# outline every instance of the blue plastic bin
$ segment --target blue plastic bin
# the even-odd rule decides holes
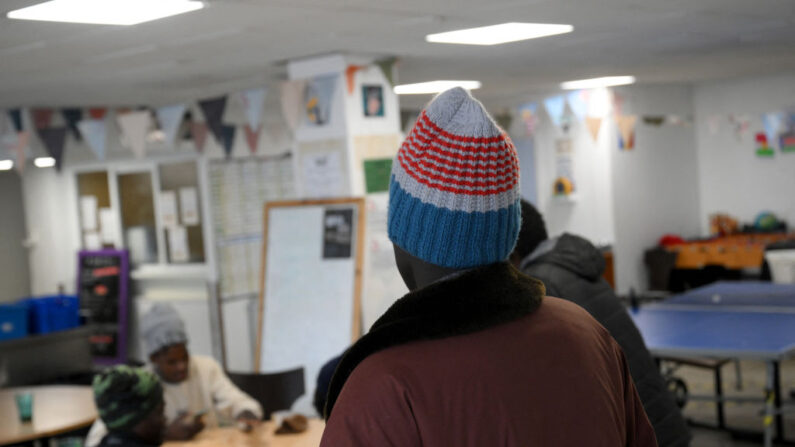
[[[24,299],[19,303],[27,306],[29,314],[29,325],[30,333],[35,334],[45,334],[74,328],[79,326],[79,299],[75,296],[60,295],[54,296]]]
[[[22,338],[28,336],[28,310],[26,306],[14,304],[2,304],[0,307],[0,341]]]

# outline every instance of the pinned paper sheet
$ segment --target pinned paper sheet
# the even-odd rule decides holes
[[[597,143],[602,123],[602,117],[595,117],[587,116],[586,119],[586,123],[589,133],[594,141]]]
[[[526,137],[530,137],[534,135],[536,127],[538,122],[537,109],[538,106],[537,103],[529,103],[519,107],[519,115],[521,119],[524,124],[525,134]]]
[[[136,158],[140,159],[145,156],[146,144],[146,137],[150,122],[150,111],[143,110],[121,114],[117,116],[117,121],[124,137],[126,141]]]
[[[97,230],[98,216],[97,218],[98,204],[97,196],[88,195],[80,196],[81,222],[83,231],[93,231]]]
[[[107,130],[106,122],[103,120],[98,120],[91,119],[87,120],[82,120],[77,123],[77,126],[86,143],[95,155],[98,160],[103,161],[105,160],[106,152]]]
[[[172,105],[161,107],[156,110],[156,114],[160,128],[165,135],[165,141],[171,145],[175,144],[176,136],[182,122],[185,113],[186,107],[184,104],[175,104],[177,105]]]
[[[564,116],[566,100],[562,94],[557,96],[551,97],[544,100],[544,103],[547,113],[555,126],[561,127],[565,118]]]
[[[586,118],[588,110],[588,105],[586,95],[586,91],[581,90],[577,90],[569,93],[567,96],[568,103],[570,108],[579,122],[583,122]]]
[[[240,96],[245,112],[248,124],[252,129],[256,129],[262,122],[262,117],[266,92],[267,92],[266,88],[258,88],[256,89],[252,89],[241,92]]]
[[[180,262],[188,262],[190,254],[188,244],[187,231],[185,227],[181,226],[176,226],[167,229],[169,254],[170,261],[175,263]]]
[[[182,224],[187,226],[198,225],[200,222],[197,191],[195,187],[184,187],[179,189],[180,211]]]
[[[116,244],[116,220],[114,212],[111,208],[100,208],[99,211],[100,233],[103,244]]]
[[[334,197],[342,196],[345,190],[344,174],[340,152],[328,152],[326,153],[311,153],[302,155],[302,169],[303,191],[305,196],[313,198]]]
[[[328,124],[332,118],[332,102],[336,88],[338,75],[327,75],[317,77],[311,80],[306,86],[304,99],[305,115],[307,123],[311,126],[323,126]]]
[[[637,121],[637,116],[633,115],[621,115],[617,117],[617,123],[620,135],[620,140],[619,144],[621,149],[628,150],[634,149],[635,141],[635,128]]]
[[[163,224],[167,229],[178,225],[177,201],[175,191],[161,191],[159,199],[161,218]]]

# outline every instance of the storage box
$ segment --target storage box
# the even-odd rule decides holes
[[[784,284],[795,284],[795,250],[774,250],[772,251],[768,251],[765,256],[769,265],[773,282]]]
[[[29,333],[28,328],[28,310],[26,306],[13,304],[2,304],[0,307],[0,341],[26,337]]]
[[[53,296],[26,299],[19,302],[28,308],[29,315],[29,325],[30,333],[35,334],[45,334],[70,329],[79,326],[79,301],[76,296],[59,295]]]

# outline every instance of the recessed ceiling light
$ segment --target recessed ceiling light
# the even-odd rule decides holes
[[[572,32],[574,29],[572,25],[560,24],[520,23],[513,22],[496,25],[465,29],[426,35],[426,41],[437,43],[463,44],[474,45],[493,45],[524,40],[544,37]]]
[[[0,171],[5,171],[10,170],[14,167],[14,162],[11,160],[0,160]]]
[[[7,14],[7,18],[14,19],[78,23],[113,25],[133,25],[204,8],[202,1],[182,0],[52,0],[28,7],[12,11]]]
[[[610,77],[606,77],[587,79],[563,82],[560,86],[561,88],[566,90],[589,89],[616,86],[627,85],[635,83],[635,77],[631,76],[612,76]]]
[[[56,165],[56,161],[54,158],[50,157],[39,157],[34,159],[34,165],[39,168],[45,168],[52,167]]]
[[[455,87],[460,87],[469,90],[477,89],[481,87],[481,83],[478,81],[465,81],[443,80],[433,81],[420,83],[399,85],[394,87],[394,92],[399,95],[412,94],[433,94],[442,92]]]

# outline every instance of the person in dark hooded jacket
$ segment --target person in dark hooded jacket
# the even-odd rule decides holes
[[[609,285],[602,277],[605,267],[604,257],[590,242],[581,237],[566,233],[552,239],[548,238],[543,217],[529,202],[522,200],[522,224],[517,245],[511,256],[511,262],[524,273],[543,282],[548,295],[568,300],[582,307],[607,329],[623,350],[633,379],[645,410],[655,430],[659,447],[688,446],[691,438],[686,422],[668,390],[655,362],[646,347],[643,338],[627,311]]]

